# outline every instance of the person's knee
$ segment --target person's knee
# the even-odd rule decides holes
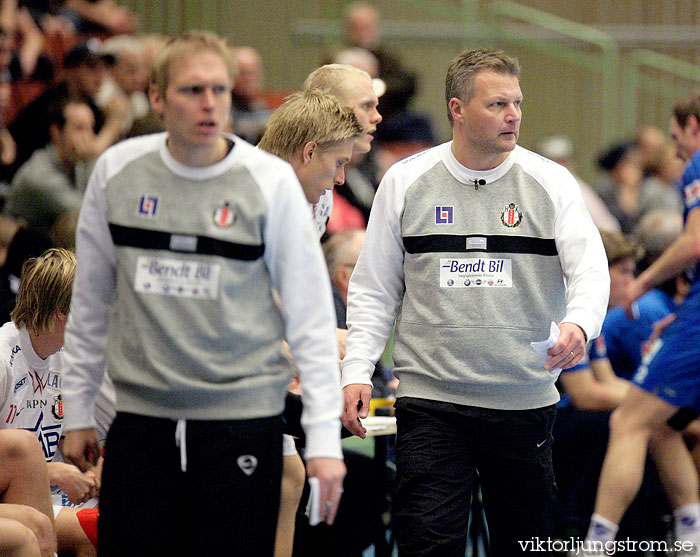
[[[41,555],[39,544],[37,538],[31,529],[17,521],[8,519],[0,518],[0,554],[11,556],[24,556],[29,557]]]
[[[4,430],[2,436],[0,436],[0,454],[2,454],[3,460],[17,460],[30,458],[40,454],[41,448],[36,437],[31,432],[20,429],[12,429],[8,430]]]
[[[305,483],[306,477],[304,465],[298,454],[293,456],[285,457],[284,462],[282,481],[282,496],[287,497],[294,498],[298,501],[301,497]]]
[[[46,515],[34,508],[26,505],[21,505],[13,504],[11,505],[0,505],[0,510],[4,518],[11,518],[20,523],[32,531],[38,542],[41,553],[51,555],[56,550],[56,544],[52,520]]]

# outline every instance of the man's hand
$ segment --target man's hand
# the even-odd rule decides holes
[[[320,504],[321,502],[320,514],[321,520],[330,525],[333,524],[335,518],[342,493],[343,480],[346,473],[346,468],[342,460],[331,458],[313,458],[308,460],[306,465],[308,478],[318,477],[320,486]]]
[[[86,471],[97,464],[100,454],[96,430],[90,427],[89,429],[75,430],[66,433],[62,449],[63,456],[66,461],[75,465],[82,471]]]
[[[371,385],[363,384],[349,384],[344,389],[344,410],[342,418],[343,425],[351,432],[355,435],[363,439],[366,437],[366,430],[362,425],[359,419],[368,417],[369,406],[372,390]]]
[[[560,368],[567,369],[577,364],[584,355],[586,342],[584,333],[580,326],[573,323],[563,322],[559,325],[560,335],[556,344],[547,352],[551,357],[544,365],[545,369],[549,371]]]
[[[59,462],[53,462],[48,465],[50,483],[58,486],[68,497],[73,504],[78,504],[83,503],[92,497],[98,495],[97,482],[94,472],[88,471],[83,473],[75,465]]]

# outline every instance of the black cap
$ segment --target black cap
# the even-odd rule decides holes
[[[99,61],[103,61],[109,64],[113,64],[115,60],[114,55],[105,53],[102,48],[102,43],[97,38],[91,38],[86,41],[79,43],[72,47],[66,55],[63,62],[64,67],[69,68],[74,68],[83,65],[92,65]]]

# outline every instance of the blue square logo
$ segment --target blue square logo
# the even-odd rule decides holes
[[[435,206],[435,224],[453,224],[454,220],[453,213],[454,215],[453,206]]]

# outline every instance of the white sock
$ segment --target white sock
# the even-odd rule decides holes
[[[700,545],[700,503],[694,503],[677,508],[673,510],[674,520],[674,528],[677,541],[690,541],[697,546]]]
[[[616,535],[620,526],[613,523],[599,514],[595,513],[591,516],[591,520],[585,540],[587,542],[600,542],[604,543],[614,541]]]

